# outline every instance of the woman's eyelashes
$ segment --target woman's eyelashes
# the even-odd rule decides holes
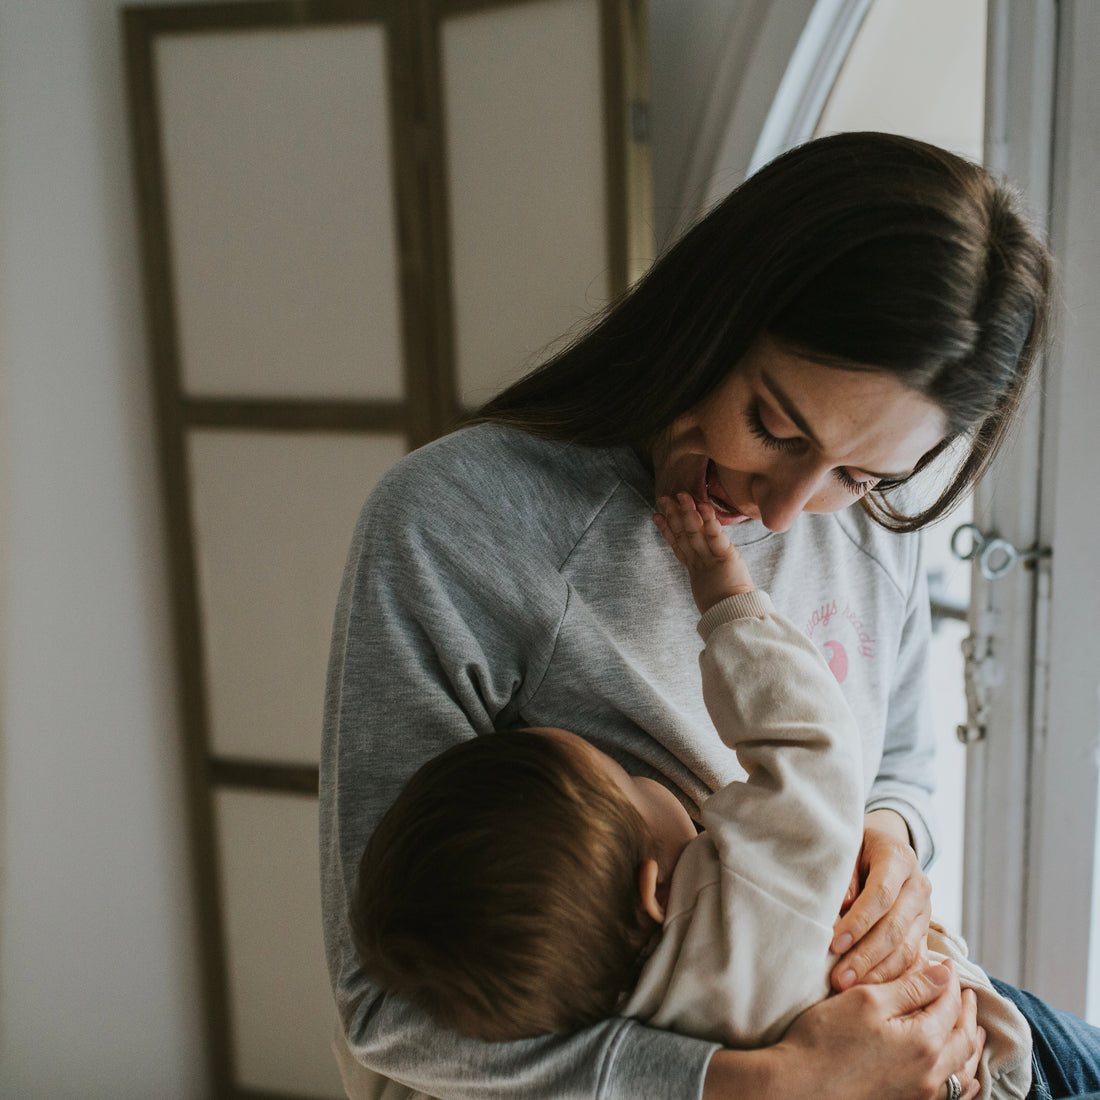
[[[799,451],[803,448],[805,441],[799,436],[784,437],[776,436],[767,429],[762,419],[759,402],[753,402],[748,408],[746,414],[747,423],[751,434],[767,447],[772,449],[790,453]]]
[[[762,418],[759,402],[752,402],[746,412],[747,425],[752,435],[767,448],[787,453],[800,453],[807,443],[801,436],[778,436],[769,431]],[[862,481],[856,480],[845,469],[837,467],[831,472],[844,489],[855,496],[861,496],[880,483],[873,478]]]
[[[852,477],[847,471],[842,468],[837,468],[832,472],[842,486],[852,494],[856,496],[861,496],[874,487],[877,483],[875,479],[869,479],[865,481],[858,481]]]

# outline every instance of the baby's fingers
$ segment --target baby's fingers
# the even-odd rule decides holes
[[[701,521],[694,509],[694,502],[688,497],[692,506],[690,510],[686,509],[683,504],[669,496],[663,496],[658,499],[659,512],[652,518],[680,562],[690,568],[697,562],[697,552],[694,542],[699,537],[698,532],[692,530],[693,526],[701,529]]]
[[[658,499],[659,512],[665,520],[669,531],[674,538],[687,542],[702,529],[702,520],[696,509],[694,500],[687,493],[680,493],[677,497],[663,496]]]
[[[667,515],[661,512],[652,515],[653,521],[678,560],[685,565],[689,564],[681,547],[680,537],[673,528]]]
[[[702,532],[708,553],[718,559],[725,559],[735,555],[739,552],[732,546],[724,529],[717,519],[713,506],[708,503],[700,503],[697,508],[702,521]]]
[[[717,524],[712,507],[707,503],[698,504],[687,492],[680,492],[676,498],[677,512],[680,523],[679,537],[684,550],[700,565],[707,565],[714,555],[708,521],[721,532],[721,527]]]
[[[731,544],[728,536],[717,518],[714,507],[707,501],[698,502],[684,492],[677,496],[684,520],[685,537],[700,568],[710,568],[720,565],[725,568],[730,568],[732,562],[740,559],[739,552]]]

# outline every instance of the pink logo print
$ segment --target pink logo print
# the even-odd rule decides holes
[[[823,643],[827,653],[827,662],[829,667],[838,683],[843,683],[847,677],[848,669],[848,657],[845,649],[839,641],[830,640]]]

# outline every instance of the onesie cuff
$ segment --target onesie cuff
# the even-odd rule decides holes
[[[711,633],[718,625],[744,618],[755,618],[762,619],[774,613],[773,605],[767,593],[760,590],[753,590],[749,592],[732,595],[720,601],[709,609],[700,619],[696,629],[705,642]]]
[[[911,845],[922,869],[927,869],[936,854],[934,838],[929,826],[912,802],[900,797],[886,793],[878,793],[873,785],[871,795],[865,807],[865,814],[877,809],[889,809],[895,811],[905,822],[909,830]]]

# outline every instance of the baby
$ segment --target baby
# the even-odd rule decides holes
[[[704,700],[720,737],[736,754],[748,778],[717,791],[701,807],[702,833],[670,789],[649,778],[631,776],[615,760],[575,733],[549,728],[517,730],[475,738],[430,761],[415,775],[376,829],[363,855],[353,905],[353,926],[364,969],[383,989],[407,996],[444,1025],[473,1037],[498,1041],[573,1030],[616,1013],[741,1049],[775,1043],[798,1014],[828,994],[833,930],[861,847],[864,786],[859,732],[838,685],[811,641],[771,607],[708,506],[682,494],[660,500],[656,524],[689,574],[705,646],[700,656]],[[952,958],[962,978],[977,993],[979,1021],[988,1033],[980,1076],[982,1097],[1024,1098],[1030,1086],[1030,1033],[1022,1016],[965,957],[965,947],[933,926],[928,945],[932,958]]]

